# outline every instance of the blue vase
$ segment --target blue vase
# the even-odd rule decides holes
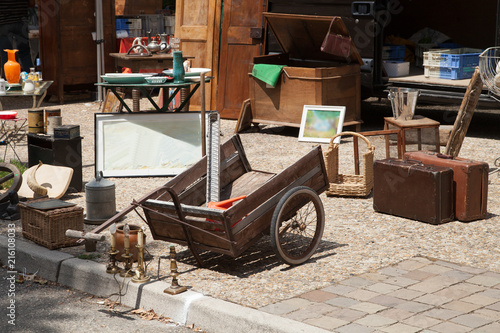
[[[185,74],[185,72],[183,64],[183,60],[182,51],[174,51],[173,54],[173,71],[174,83],[180,83],[184,82]]]

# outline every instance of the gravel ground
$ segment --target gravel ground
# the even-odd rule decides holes
[[[488,204],[488,218],[470,223],[452,222],[437,226],[374,212],[372,206],[372,197],[362,198],[345,198],[321,196],[326,211],[326,227],[318,252],[306,263],[295,268],[279,263],[270,246],[267,236],[249,249],[241,257],[233,258],[212,253],[202,253],[202,257],[206,262],[206,268],[199,268],[187,248],[177,245],[180,278],[179,282],[197,292],[247,306],[257,308],[322,287],[350,276],[372,271],[418,255],[427,256],[500,272],[500,234],[498,225],[500,210],[499,200],[500,178],[497,173],[490,176]],[[261,126],[241,133],[241,138],[249,160],[254,169],[277,172],[294,162],[312,148],[312,143],[297,142],[298,130],[284,127]],[[487,162],[493,168],[496,157],[500,155],[499,134],[497,130],[498,116],[476,114],[461,149],[460,156]],[[94,178],[94,145],[93,114],[100,110],[100,103],[79,100],[82,96],[69,97],[70,102],[61,106],[64,124],[79,124],[83,140],[83,181],[88,182]],[[166,182],[168,178],[157,177],[153,178],[110,178],[116,185],[116,202],[118,211],[124,209],[134,199],[138,199]],[[153,241],[147,228],[147,247],[153,258],[149,261],[149,272],[153,278],[168,278],[169,269],[168,252],[170,244],[162,241]],[[391,116],[391,107],[385,100],[372,99],[363,103],[363,130],[382,129],[384,116]],[[452,124],[457,106],[440,107],[430,106],[419,106],[416,113],[428,116],[445,124]],[[341,146],[341,173],[353,174],[352,144],[347,138]],[[5,110],[16,109],[21,117],[26,117],[29,105],[22,98],[2,99]],[[223,120],[221,124],[222,142],[230,138],[236,125],[235,121]],[[69,193],[63,199],[85,207],[85,193]],[[107,259],[108,242],[100,242],[95,260],[104,263]],[[87,254],[83,246],[60,249],[77,256]],[[23,162],[27,161],[26,141],[22,141],[16,149]],[[378,158],[384,157],[384,148],[378,138],[373,138]],[[144,226],[141,219],[134,213],[130,213],[124,221]],[[43,107],[57,106],[56,102],[44,102]],[[17,221],[18,234],[21,238],[21,222]],[[142,110],[150,109],[144,100],[141,105]],[[96,226],[86,224],[85,229],[90,230]],[[327,151],[327,145],[322,145],[323,150]]]

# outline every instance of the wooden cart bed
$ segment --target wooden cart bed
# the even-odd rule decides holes
[[[189,246],[195,255],[196,250],[208,250],[237,257],[269,231],[270,221],[280,198],[291,189],[298,186],[308,186],[319,194],[325,190],[328,185],[321,147],[317,146],[298,161],[278,174],[262,171],[252,170],[245,155],[239,136],[235,135],[221,146],[220,183],[220,201],[244,195],[247,196],[226,210],[206,208],[206,184],[207,178],[206,157],[152,193],[147,199],[134,204],[143,208],[154,239],[167,241]]]

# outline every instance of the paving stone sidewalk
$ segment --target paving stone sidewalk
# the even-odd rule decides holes
[[[482,269],[421,257],[416,257],[386,268],[352,277],[319,290],[312,291],[299,296],[260,308],[259,310],[278,315],[338,333],[352,332],[359,333],[372,332],[401,333],[420,332],[424,333],[439,332],[488,332],[495,333],[500,332],[500,274]]]

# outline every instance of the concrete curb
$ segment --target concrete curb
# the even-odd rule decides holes
[[[101,297],[110,297],[117,300],[121,292],[120,302],[125,305],[134,308],[152,309],[158,314],[171,318],[175,321],[184,324],[193,324],[210,332],[231,332],[302,333],[329,332],[322,329],[299,322],[232,303],[212,298],[193,291],[189,291],[173,296],[162,292],[170,285],[166,282],[157,280],[142,284],[132,283],[130,279],[126,279],[106,273],[104,265],[92,261],[79,259],[67,254],[57,251],[53,251],[29,242],[19,239],[15,239],[15,264],[16,270],[36,274],[41,277],[84,292]],[[3,264],[7,264],[9,238],[0,234],[0,259]]]
[[[73,258],[75,258],[71,255],[54,250],[50,250],[32,243],[18,239],[15,239],[15,266],[18,271],[23,272],[25,268],[28,273],[35,273],[44,279],[52,281],[57,281],[61,263],[66,260]],[[6,265],[8,262],[8,237],[0,235],[0,260]]]

